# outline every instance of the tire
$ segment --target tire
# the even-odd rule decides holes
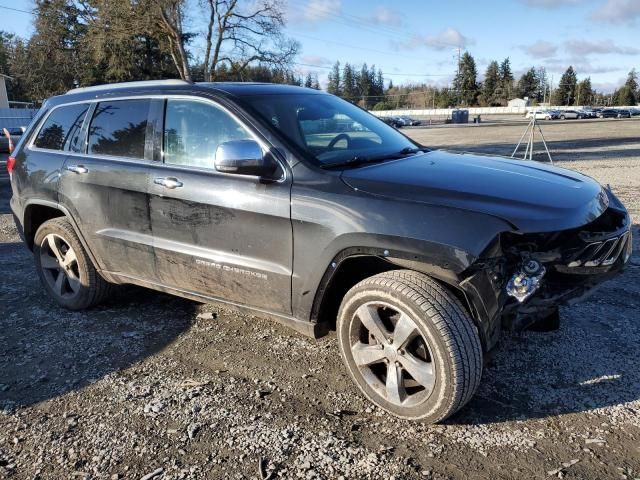
[[[563,115],[561,116],[560,117],[561,120],[565,120],[567,118]]]
[[[37,273],[47,293],[60,305],[71,310],[81,310],[97,305],[108,297],[112,286],[98,274],[69,221],[64,216],[44,222],[38,229],[34,238],[34,259]]]
[[[482,373],[482,349],[477,329],[469,315],[455,296],[434,280],[426,275],[408,270],[396,270],[375,275],[357,284],[345,296],[338,312],[337,331],[340,352],[349,374],[365,397],[384,410],[400,418],[434,423],[444,420],[456,412],[470,400],[479,385]]]

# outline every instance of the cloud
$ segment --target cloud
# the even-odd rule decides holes
[[[570,59],[552,59],[546,60],[544,66],[549,72],[561,74],[565,72],[570,64],[580,77],[597,74],[619,72],[623,70],[620,66],[604,65],[599,64],[595,65],[588,60],[576,58]]]
[[[378,25],[399,26],[402,24],[402,17],[400,13],[394,10],[389,9],[383,6],[378,6],[372,13],[361,18],[367,21],[374,24]]]
[[[293,22],[303,22],[316,23],[325,20],[333,15],[340,14],[342,10],[342,0],[308,0],[305,4],[300,6],[291,4],[289,6],[290,10],[290,17]]]
[[[633,24],[640,16],[640,1],[636,0],[607,0],[605,4],[591,14],[591,18],[595,21],[614,23],[622,23]]]
[[[531,7],[542,8],[546,8],[551,9],[569,5],[575,5],[579,4],[582,0],[522,0],[525,4]]]
[[[415,35],[405,42],[400,45],[403,47],[413,49],[424,46],[440,51],[456,48],[465,48],[469,45],[475,43],[471,39],[465,36],[455,29],[450,27],[434,35],[428,35],[424,36],[420,35]]]
[[[331,65],[335,62],[327,57],[323,57],[318,55],[313,55],[309,54],[305,55],[301,58],[301,63],[317,66],[327,66]]]
[[[553,57],[556,55],[558,48],[557,46],[548,42],[541,40],[539,40],[534,43],[530,45],[521,47],[530,57],[535,58],[548,58]]]
[[[573,56],[585,56],[595,54],[604,55],[608,54],[631,55],[640,55],[640,49],[635,47],[623,46],[616,45],[612,40],[602,40],[594,42],[586,40],[569,40],[564,43],[566,48]]]

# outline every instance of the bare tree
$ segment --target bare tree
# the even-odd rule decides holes
[[[153,0],[154,5],[158,10],[158,27],[165,33],[171,55],[177,70],[181,78],[188,81],[192,80],[185,44],[188,37],[183,28],[184,18],[184,8],[185,0]]]
[[[201,0],[208,14],[208,21],[205,41],[204,74],[206,81],[215,80],[216,70],[220,65],[226,62],[235,73],[240,73],[254,61],[273,66],[288,67],[299,49],[299,44],[295,41],[285,38],[282,31],[285,25],[284,6],[280,0]]]

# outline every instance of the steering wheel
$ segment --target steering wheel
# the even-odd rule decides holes
[[[341,140],[346,140],[347,144],[347,148],[349,148],[350,144],[351,138],[348,134],[344,133],[340,133],[332,139],[329,143],[327,147],[329,149],[333,149],[337,143]]]

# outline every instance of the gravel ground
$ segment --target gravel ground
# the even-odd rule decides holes
[[[0,182],[0,479],[100,479],[337,478],[406,479],[519,478],[636,479],[640,477],[640,249],[640,121],[611,122],[566,122],[543,126],[559,165],[583,171],[604,183],[610,183],[633,213],[636,252],[625,274],[604,285],[596,294],[576,306],[563,308],[561,330],[550,333],[525,332],[504,337],[485,370],[479,392],[467,407],[443,425],[433,426],[397,420],[370,405],[358,395],[341,366],[334,335],[315,341],[262,319],[137,288],[124,286],[107,305],[85,312],[68,312],[53,305],[42,293],[28,252],[20,243],[8,211],[8,188],[6,176]],[[506,154],[522,133],[523,126],[481,126],[458,128],[410,129],[408,133],[428,145]]]

